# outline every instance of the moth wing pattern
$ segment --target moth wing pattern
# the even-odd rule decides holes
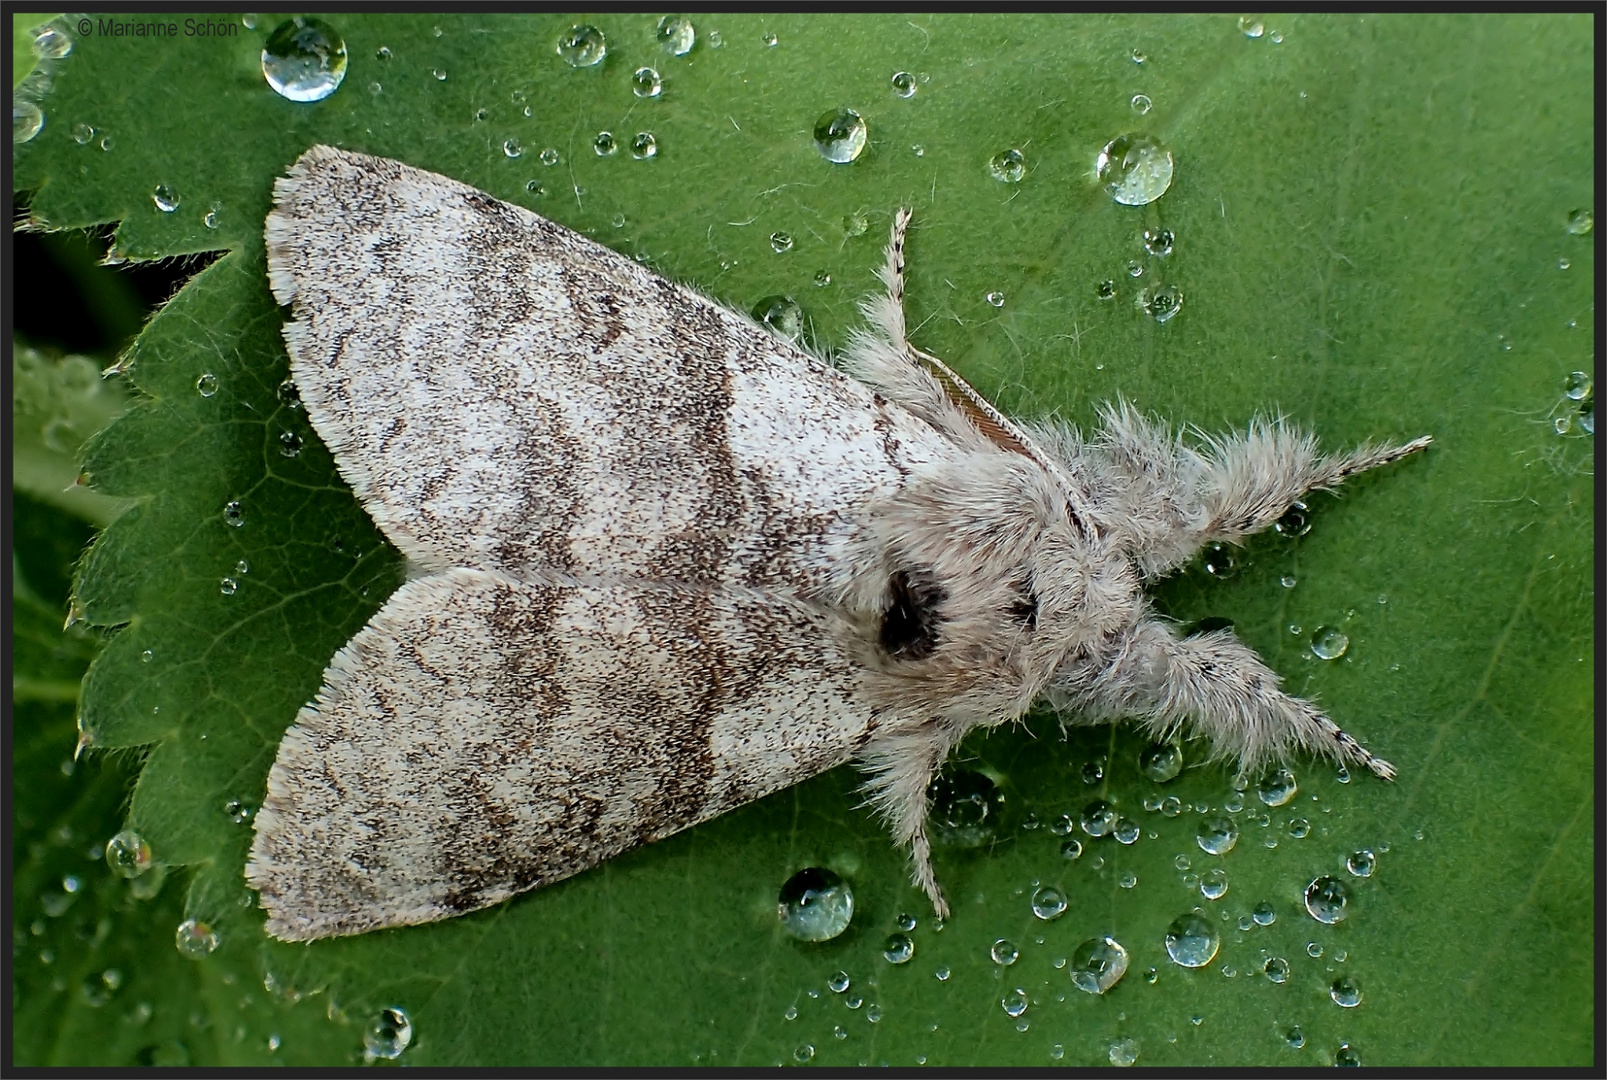
[[[896,490],[908,470],[951,452],[951,444],[908,412],[756,324],[555,223],[453,180],[385,159],[315,146],[278,181],[266,231],[270,286],[295,317],[284,329],[295,382],[314,427],[332,451],[342,473],[386,535],[420,568],[545,566],[582,574],[601,567],[617,577],[798,586],[830,563],[825,549],[845,535],[844,515]]]
[[[318,699],[301,710],[273,765],[246,874],[269,913],[267,931],[284,940],[305,940],[428,921],[494,904],[700,822],[845,761],[875,728],[875,713],[861,694],[859,668],[834,645],[842,633],[821,610],[755,591],[522,580],[493,571],[456,569],[407,582],[332,661]]]

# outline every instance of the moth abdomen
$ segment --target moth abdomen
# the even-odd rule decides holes
[[[879,626],[878,641],[885,654],[900,660],[919,660],[927,658],[934,652],[941,640],[940,627],[944,619],[942,606],[948,598],[948,592],[927,569],[899,569],[889,577],[889,601]]]

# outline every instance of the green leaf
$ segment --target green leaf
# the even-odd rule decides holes
[[[185,914],[214,924],[226,943],[201,970],[315,992],[351,1021],[278,1051],[290,1062],[351,1061],[363,1019],[397,1006],[412,1019],[411,1064],[1105,1064],[1118,1042],[1143,1064],[1330,1064],[1344,1044],[1367,1065],[1579,1065],[1593,1061],[1593,648],[1593,442],[1563,381],[1593,363],[1593,235],[1566,228],[1594,191],[1592,23],[1586,15],[1271,18],[1254,37],[1231,16],[694,17],[699,43],[679,59],[659,49],[653,16],[597,16],[610,50],[597,68],[571,69],[554,49],[568,17],[330,15],[349,51],[345,83],[322,103],[287,102],[262,81],[257,51],[281,17],[210,37],[86,37],[58,68],[41,135],[15,152],[33,223],[56,229],[117,221],[116,251],[140,259],[227,247],[142,333],[126,368],[143,401],[93,442],[88,467],[100,490],[142,500],[101,535],[78,573],[75,597],[91,622],[126,625],[90,668],[82,714],[97,746],[150,746],[129,811],[162,860],[191,868]],[[229,803],[257,804],[279,738],[333,653],[401,581],[401,565],[343,486],[301,412],[276,392],[287,371],[259,241],[274,176],[319,141],[396,158],[458,178],[567,224],[743,310],[772,293],[797,297],[823,350],[854,325],[894,207],[914,206],[908,303],[915,337],[1010,411],[1088,424],[1118,394],[1175,422],[1217,431],[1278,409],[1335,446],[1433,433],[1430,453],[1312,501],[1312,533],[1249,544],[1231,581],[1191,570],[1153,589],[1158,607],[1184,622],[1222,616],[1289,681],[1401,769],[1396,785],[1295,761],[1299,795],[1276,809],[1231,791],[1227,769],[1199,763],[1163,786],[1138,772],[1140,741],[1124,728],[1075,728],[1063,743],[1051,716],[968,742],[960,756],[1001,783],[1005,814],[990,844],[936,853],[956,914],[940,930],[843,769],[491,911],[425,926],[291,948],[263,938],[259,914],[238,907],[249,829],[230,820]],[[775,922],[776,891],[789,874],[812,864],[836,869],[856,890],[854,925],[829,944],[792,943]],[[1171,188],[1148,207],[1117,206],[1091,175],[1100,147],[1127,131],[1161,138],[1177,161]],[[1082,994],[1059,961],[1107,933],[1126,946],[1132,967],[1106,996]],[[1097,797],[1140,825],[1136,844],[1087,837],[1073,861],[1050,825]],[[809,134],[821,113],[847,105],[864,115],[871,140],[852,165],[823,161]],[[1162,943],[1168,924],[1198,906],[1220,931],[1220,953],[1198,971],[1171,964]],[[1194,842],[1203,814],[1145,810],[1167,796],[1238,822],[1238,846],[1216,858]],[[1349,886],[1348,918],[1330,927],[1308,916],[1301,895],[1322,874]],[[894,966],[881,953],[901,911],[918,916],[913,960]],[[651,130],[661,150],[650,161],[591,149],[605,129],[620,141]],[[1182,290],[1182,311],[1161,324],[1134,303],[1155,282]],[[1308,639],[1322,625],[1348,635],[1344,657],[1318,661]],[[1029,900],[1043,884],[1065,891],[1066,913],[1040,921]],[[988,161],[1010,147],[1025,157],[1020,183],[995,181]],[[633,97],[630,75],[644,64],[663,74],[661,98]],[[1192,874],[1225,869],[1227,894],[1207,901]],[[1329,989],[1342,976],[1360,982],[1361,1005],[1341,1009]],[[111,151],[70,137],[77,122],[114,136]],[[1149,254],[1143,230],[1175,233],[1171,255]],[[1347,855],[1375,852],[1372,876],[1350,875]],[[1000,1004],[1018,987],[1031,1001],[1018,1022]],[[1021,949],[1008,968],[988,955],[999,937]],[[1271,956],[1290,964],[1281,986],[1259,973]],[[901,69],[918,76],[908,100],[889,85]],[[1238,927],[1264,901],[1276,921]]]
[[[12,365],[13,389],[13,482],[16,488],[102,526],[110,522],[128,505],[127,501],[106,496],[79,483],[78,455],[85,441],[128,406],[129,396],[121,385],[101,380],[99,365],[87,357],[74,355],[52,358],[33,348],[14,341]]]

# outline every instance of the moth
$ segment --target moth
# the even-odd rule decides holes
[[[344,479],[408,564],[407,580],[334,658],[277,749],[245,872],[276,937],[298,941],[446,918],[549,884],[851,760],[865,770],[868,800],[912,857],[912,880],[945,915],[927,831],[928,788],[948,753],[970,730],[1012,722],[1048,694],[1082,724],[1130,717],[1156,736],[1199,735],[1247,771],[1301,750],[1394,774],[1311,703],[1284,693],[1278,676],[1228,630],[1185,636],[1146,605],[1143,582],[1181,567],[1207,541],[1234,542],[1272,525],[1300,495],[1423,449],[1429,437],[1326,457],[1312,438],[1277,420],[1193,442],[1120,402],[1105,408],[1097,432],[1012,420],[907,336],[903,305],[907,209],[896,212],[876,295],[836,367],[737,313],[561,226],[456,181],[390,160],[316,146],[277,181],[265,232],[270,289],[293,313],[283,332],[299,396]]]

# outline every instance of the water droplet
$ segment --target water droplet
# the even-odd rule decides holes
[[[153,192],[153,201],[157,209],[165,213],[170,213],[176,210],[181,202],[177,193],[167,185],[158,185]]]
[[[235,572],[240,575],[248,574],[250,569],[248,561],[242,558],[238,560],[235,566]]]
[[[44,125],[44,115],[37,105],[31,101],[13,99],[13,133],[14,143],[19,144],[28,142],[35,138]]]
[[[448,77],[448,74],[445,69],[438,67],[432,70],[433,77],[438,81],[446,81]]]
[[[1135,888],[1138,882],[1137,874],[1129,871],[1122,874],[1118,881],[1118,885],[1122,888],[1127,889]]]
[[[1305,888],[1304,899],[1306,909],[1314,919],[1325,924],[1333,924],[1343,921],[1347,916],[1346,908],[1349,896],[1348,890],[1342,881],[1327,875],[1315,879]]]
[[[1131,99],[1131,106],[1135,113],[1139,115],[1144,115],[1151,111],[1152,107],[1152,100],[1146,95],[1140,93],[1134,95]]]
[[[1213,868],[1206,871],[1200,876],[1199,889],[1202,895],[1213,901],[1220,899],[1228,891],[1228,874],[1221,868]]]
[[[268,36],[260,55],[261,68],[270,87],[284,98],[296,102],[315,102],[327,98],[337,90],[345,76],[347,65],[346,45],[338,32],[329,24],[317,18],[296,17],[282,24]]]
[[[809,1044],[801,1044],[793,1051],[793,1056],[796,1061],[803,1063],[812,1060],[815,1055],[815,1049],[813,1045]]]
[[[73,125],[71,132],[74,141],[81,145],[86,145],[94,139],[95,129],[86,123],[79,122]]]
[[[102,150],[108,152],[114,149],[116,145],[114,137],[108,134],[102,137],[99,144]],[[108,264],[111,264],[116,251],[109,251],[107,257]],[[124,261],[119,257],[118,262]]]
[[[382,45],[375,50],[375,59],[382,61],[388,61],[392,56],[392,50],[388,47]]]
[[[985,299],[988,304],[996,308],[1001,308],[1005,302],[1005,295],[1000,292],[994,291],[986,294]]]
[[[279,450],[282,456],[288,458],[296,458],[303,448],[303,441],[300,435],[291,431],[283,431],[278,437]]]
[[[1158,783],[1169,782],[1180,774],[1184,762],[1182,749],[1177,743],[1168,741],[1152,744],[1140,754],[1139,763],[1141,771],[1150,779]]]
[[[252,815],[253,810],[239,799],[231,799],[226,802],[223,809],[233,824],[242,824],[248,821]]]
[[[1077,988],[1091,994],[1103,994],[1116,984],[1126,972],[1128,965],[1128,955],[1124,947],[1111,936],[1086,940],[1073,953],[1070,966],[1070,979]]]
[[[1342,1008],[1353,1008],[1359,1005],[1362,999],[1362,991],[1359,983],[1353,976],[1345,975],[1335,980],[1330,986],[1330,995],[1333,1001]]]
[[[779,893],[778,914],[783,927],[791,936],[803,941],[825,941],[836,937],[846,929],[852,917],[854,905],[852,890],[845,881],[831,870],[813,867],[802,870],[787,880]]]
[[[145,649],[140,653],[140,658],[143,663],[150,663],[154,658],[154,652],[150,649]]]
[[[912,958],[914,951],[914,944],[911,938],[905,933],[900,932],[889,935],[884,944],[883,956],[888,962],[894,964],[904,964]]]
[[[223,513],[225,523],[232,527],[240,527],[244,525],[243,511],[239,501],[230,501],[224,506]]]
[[[1298,1026],[1292,1026],[1284,1031],[1283,1036],[1287,1044],[1294,1049],[1301,1049],[1305,1044],[1305,1038],[1301,1028]]]
[[[774,332],[791,341],[797,341],[803,333],[803,313],[801,308],[792,298],[782,295],[773,295],[760,300],[752,310],[753,317]]]
[[[1060,847],[1060,853],[1062,857],[1068,860],[1074,860],[1080,857],[1083,852],[1083,846],[1081,842],[1073,837],[1064,841]]]
[[[656,36],[661,46],[670,54],[676,56],[683,56],[692,50],[696,39],[695,29],[691,21],[681,16],[665,16],[657,23]]]
[[[1096,296],[1100,301],[1113,300],[1116,295],[1116,281],[1107,279],[1100,282],[1096,287]]]
[[[1141,831],[1137,823],[1123,816],[1118,818],[1113,834],[1118,841],[1124,845],[1131,845],[1138,839]]]
[[[782,231],[776,231],[770,235],[769,242],[773,251],[777,253],[784,253],[791,250],[794,245],[794,241],[790,234]]]
[[[774,47],[778,45],[779,39],[775,33],[766,31],[762,36],[761,41],[767,47]]]
[[[1310,831],[1310,824],[1305,818],[1293,818],[1288,825],[1288,831],[1291,836],[1297,839],[1301,839],[1308,835]]]
[[[1109,834],[1115,829],[1119,814],[1104,800],[1094,800],[1084,808],[1081,819],[1081,826],[1088,835],[1098,838]]]
[[[1112,1065],[1118,1067],[1128,1067],[1133,1065],[1139,1057],[1139,1045],[1136,1039],[1128,1036],[1114,1041],[1110,1045],[1108,1053],[1109,1060]]]
[[[632,74],[631,84],[633,94],[639,98],[650,99],[659,97],[662,91],[662,81],[658,72],[653,67],[640,67]]]
[[[1170,818],[1174,818],[1180,815],[1182,811],[1182,804],[1180,799],[1174,796],[1169,796],[1162,801],[1160,810],[1163,816]]]
[[[829,989],[835,993],[844,993],[851,984],[850,976],[844,970],[839,970],[828,978],[827,983]]]
[[[515,159],[521,157],[523,153],[523,148],[518,139],[510,138],[503,142],[503,151],[506,156],[511,159]]]
[[[1564,394],[1569,400],[1581,401],[1591,397],[1593,389],[1593,382],[1591,374],[1581,371],[1574,371],[1567,376],[1564,385]]]
[[[1255,923],[1262,926],[1270,925],[1276,921],[1276,914],[1272,904],[1266,900],[1256,905],[1252,912],[1252,917]]]
[[[1169,285],[1158,285],[1153,289],[1140,291],[1137,299],[1140,307],[1159,323],[1166,323],[1180,311],[1183,303],[1183,294],[1177,287]]]
[[[862,212],[856,212],[845,217],[843,223],[844,232],[847,237],[857,237],[865,234],[869,226],[868,217]]]
[[[592,67],[602,62],[607,53],[606,38],[602,31],[589,24],[577,24],[570,27],[557,41],[556,49],[559,56],[572,67],[579,68]]]
[[[658,146],[655,136],[649,132],[639,132],[631,140],[630,149],[632,156],[638,160],[652,159],[658,152]]]
[[[894,92],[901,98],[911,98],[917,91],[918,84],[915,77],[907,71],[901,71],[894,74],[891,78],[891,85]]]
[[[819,153],[827,160],[834,163],[846,163],[854,161],[863,150],[867,137],[867,129],[863,118],[854,110],[844,107],[823,113],[817,120],[813,129],[814,143]]]
[[[1230,819],[1223,817],[1210,817],[1201,822],[1197,834],[1197,843],[1201,849],[1212,855],[1222,855],[1232,850],[1239,838],[1239,832],[1236,825]]]
[[[947,981],[951,975],[950,969],[946,966],[940,966],[934,973],[936,979],[940,981]]]
[[[1199,968],[1207,965],[1216,957],[1220,943],[1219,936],[1210,922],[1197,912],[1190,912],[1180,916],[1171,923],[1165,934],[1164,941],[1167,952],[1174,963],[1187,968]]]
[[[1015,988],[1001,999],[1001,1005],[1006,1014],[1013,1018],[1022,1016],[1029,1006],[1029,997],[1023,988]]]
[[[1296,780],[1291,771],[1286,768],[1278,768],[1264,776],[1257,786],[1257,797],[1269,807],[1281,807],[1293,799],[1298,790]]]
[[[832,280],[831,274],[825,270],[819,270],[814,277],[814,282],[817,287],[824,287],[830,285]]]
[[[363,1032],[363,1042],[365,1058],[370,1061],[377,1059],[391,1060],[400,1056],[410,1043],[413,1033],[410,1019],[404,1010],[396,1007],[382,1008],[377,1015],[370,1019]]]
[[[1236,814],[1242,811],[1243,805],[1242,794],[1238,792],[1234,792],[1224,801],[1224,810],[1231,814]]]
[[[533,196],[538,197],[545,195],[546,191],[545,187],[538,181],[534,179],[530,179],[525,186],[526,191]]]
[[[1175,235],[1170,229],[1156,228],[1143,231],[1143,240],[1145,248],[1153,255],[1163,257],[1170,255],[1175,243]]]
[[[1310,646],[1311,652],[1321,660],[1334,660],[1344,655],[1348,648],[1349,642],[1348,636],[1337,628],[1330,626],[1320,626],[1313,633]]]
[[[992,779],[976,770],[959,769],[940,775],[932,786],[930,795],[932,807],[930,819],[935,826],[940,841],[951,846],[971,848],[979,847],[991,842],[995,835],[1004,803],[1004,796]]]
[[[1146,205],[1161,197],[1169,187],[1173,177],[1174,162],[1170,151],[1156,139],[1145,134],[1129,133],[1118,137],[1103,147],[1096,161],[1096,176],[1116,202],[1125,205]]]
[[[1594,222],[1593,213],[1590,209],[1575,209],[1568,216],[1566,226],[1567,232],[1576,235],[1585,235],[1592,231]]]
[[[1264,31],[1264,23],[1252,16],[1239,17],[1238,24],[1239,30],[1248,38],[1255,39],[1261,37]]]
[[[1218,542],[1211,542],[1204,546],[1201,564],[1207,573],[1216,578],[1223,579],[1231,578],[1238,571],[1238,553],[1229,545]]]
[[[218,379],[212,373],[204,373],[196,379],[195,387],[200,396],[204,398],[209,398],[217,392],[218,386]]]
[[[1347,858],[1346,863],[1347,869],[1352,875],[1360,877],[1368,877],[1372,875],[1376,867],[1376,857],[1372,851],[1363,849],[1351,853]]]
[[[539,159],[542,165],[549,167],[556,166],[561,161],[561,156],[557,150],[549,147],[542,150],[539,155]]]
[[[1037,918],[1047,921],[1057,918],[1067,910],[1067,901],[1065,895],[1058,889],[1051,886],[1043,886],[1034,891],[1031,901],[1031,908]]]
[[[1083,782],[1088,785],[1095,785],[1104,779],[1106,760],[1102,755],[1090,760],[1083,765],[1081,775]]]
[[[1024,178],[1025,172],[1024,158],[1020,151],[1012,148],[998,153],[991,158],[989,164],[990,175],[997,181],[1008,183],[1018,183]]]
[[[722,48],[724,43],[721,31],[715,30],[708,33],[707,40],[708,46],[712,49]]]
[[[234,595],[238,589],[238,582],[232,578],[224,577],[220,583],[220,590],[221,594],[227,596]]]
[[[148,843],[135,831],[126,829],[116,834],[106,845],[105,858],[112,871],[123,878],[135,878],[152,867],[152,854]]]
[[[219,937],[206,923],[191,919],[187,919],[178,926],[175,937],[175,944],[180,953],[191,959],[201,959],[213,952],[218,947]]]
[[[35,34],[31,43],[34,54],[41,59],[60,59],[70,54],[73,48],[73,40],[63,29],[48,25],[39,29]]]
[[[1020,954],[1016,945],[1007,939],[1002,938],[995,941],[989,952],[995,963],[1004,966],[1008,966],[1014,963]]]
[[[1269,36],[1270,41],[1274,44],[1281,44],[1285,38],[1281,31],[1273,31]]]

